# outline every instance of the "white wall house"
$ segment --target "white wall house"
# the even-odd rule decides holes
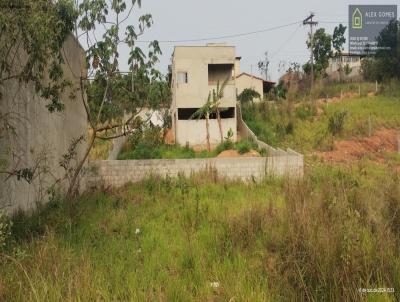
[[[342,79],[353,79],[359,77],[361,73],[361,57],[357,55],[352,55],[348,53],[342,53],[342,54],[329,60],[329,65],[326,71],[329,78],[335,79],[339,79],[341,75]],[[342,74],[339,73],[340,69],[343,69]],[[347,73],[346,71],[347,68]]]

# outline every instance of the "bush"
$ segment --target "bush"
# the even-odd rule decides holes
[[[257,149],[257,147],[254,143],[249,140],[243,140],[236,143],[236,147],[235,147],[237,151],[241,154],[247,153],[248,152],[252,149]]]
[[[261,95],[256,91],[252,89],[246,88],[239,94],[238,99],[241,102],[239,103],[245,104],[251,102],[253,102],[254,99],[261,99]]]
[[[133,150],[126,151],[119,154],[118,158],[119,160],[136,159],[176,159],[174,158],[184,159],[195,158],[197,153],[191,148],[183,147],[177,144],[175,145],[167,145],[163,144],[156,146],[151,145],[144,142],[140,142]],[[205,153],[199,157],[207,157]]]
[[[226,150],[231,150],[235,147],[232,141],[228,139],[221,143],[216,147],[215,152],[218,154]]]
[[[382,86],[381,84],[380,93],[388,97],[399,98],[400,98],[400,80],[398,80],[392,79],[392,80],[385,82]]]
[[[297,107],[295,113],[297,118],[302,119],[300,120],[305,120],[311,117],[316,115],[317,111],[315,106],[313,106],[310,104],[307,104]]]
[[[12,223],[8,217],[4,212],[0,211],[0,251],[2,251],[6,246],[11,235],[11,229]]]
[[[341,134],[344,128],[345,120],[348,112],[344,111],[336,112],[334,112],[332,116],[329,117],[328,124],[328,128],[331,134],[333,135]]]

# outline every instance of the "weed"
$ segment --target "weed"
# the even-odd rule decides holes
[[[339,112],[335,112],[329,117],[328,122],[328,128],[331,134],[334,135],[334,136],[342,133],[344,128],[345,121],[347,114],[347,112],[345,111],[341,111]]]

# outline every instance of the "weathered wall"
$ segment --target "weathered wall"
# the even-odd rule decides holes
[[[186,145],[188,141],[190,146],[206,146],[206,122],[203,118],[203,120],[177,120],[176,137],[177,141],[182,145]],[[214,145],[218,145],[220,142],[220,132],[217,119],[210,119],[209,122],[210,144]],[[236,127],[236,118],[230,118],[228,119],[221,119],[221,124],[222,128],[223,136],[226,137],[229,129],[232,129],[233,135],[232,140],[236,141]]]
[[[119,187],[130,182],[137,182],[151,175],[176,177],[179,173],[187,176],[196,173],[212,169],[216,172],[218,176],[233,180],[252,181],[254,180],[259,181],[267,175],[301,177],[303,174],[303,158],[293,153],[285,156],[275,157],[256,157],[216,158],[199,159],[151,160],[120,160],[96,161],[89,163],[89,171],[87,176],[87,187],[91,188],[106,187]]]
[[[65,61],[63,68],[66,78],[73,82],[73,86],[65,91],[62,97],[65,108],[63,112],[57,113],[50,113],[45,106],[48,102],[37,95],[31,83],[24,84],[14,80],[6,81],[0,89],[2,96],[0,100],[0,109],[3,114],[13,113],[10,121],[15,128],[15,133],[6,130],[5,136],[0,140],[0,153],[2,161],[2,170],[18,169],[35,166],[39,159],[39,172],[31,185],[23,180],[18,181],[14,176],[5,181],[5,174],[0,174],[0,208],[4,208],[9,213],[19,208],[26,210],[35,207],[36,202],[46,200],[46,190],[65,174],[59,163],[62,155],[66,153],[71,141],[82,135],[86,138],[87,134],[87,121],[79,90],[79,80],[81,73],[85,74],[84,68],[84,51],[73,36],[69,36],[63,46],[63,54]],[[85,142],[78,147],[78,155],[82,154],[86,144]],[[24,61],[24,54],[19,53],[19,61]],[[66,182],[60,181],[61,188],[65,188]],[[73,94],[75,98],[70,99]]]
[[[260,98],[263,98],[263,81],[260,79],[246,74],[242,74],[236,78],[236,82],[237,92],[238,95],[243,92],[244,89],[252,89],[259,93],[260,94]]]

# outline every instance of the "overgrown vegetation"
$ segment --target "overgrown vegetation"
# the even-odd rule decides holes
[[[400,200],[399,175],[384,167],[363,162],[348,168],[332,167],[313,162],[312,168],[302,181],[269,179],[259,184],[249,184],[226,182],[213,173],[195,176],[191,179],[162,179],[151,178],[139,184],[127,186],[121,190],[87,193],[74,205],[55,199],[45,209],[29,218],[20,215],[14,221],[11,240],[0,258],[0,298],[6,301],[124,300],[137,301],[163,300],[168,301],[245,301],[370,301],[378,296],[359,292],[359,288],[400,288],[399,220]],[[397,301],[400,297],[397,290],[393,293],[379,294],[379,300]]]
[[[368,80],[386,81],[395,79],[400,80],[400,53],[399,49],[400,33],[400,20],[392,20],[381,32],[377,38],[378,48],[376,54],[370,55],[362,61],[362,68],[364,77]]]
[[[201,158],[209,158],[218,156],[222,152],[228,150],[237,150],[239,154],[244,154],[252,150],[258,151],[261,156],[266,156],[267,152],[264,150],[260,150],[254,142],[245,139],[235,143],[229,140],[225,140],[224,142],[218,145],[211,151],[204,150],[196,152],[193,148],[179,145],[179,144],[170,145],[162,143],[154,145],[147,141],[141,141],[136,144],[131,146],[127,145],[118,156],[118,160],[137,159],[178,159]]]
[[[383,127],[392,128],[400,127],[400,119],[398,118],[400,110],[400,101],[395,97],[388,97],[396,88],[395,84],[392,91],[390,87],[384,88],[385,94],[372,97],[346,97],[340,101],[332,103],[326,103],[322,101],[315,105],[311,102],[294,103],[287,101],[277,102],[273,104],[263,103],[246,106],[242,106],[243,118],[259,139],[273,146],[284,147],[289,147],[302,152],[314,150],[330,150],[333,145],[333,135],[339,138],[350,138],[356,136],[364,136],[373,131]],[[346,112],[346,117],[340,117],[338,112]]]

